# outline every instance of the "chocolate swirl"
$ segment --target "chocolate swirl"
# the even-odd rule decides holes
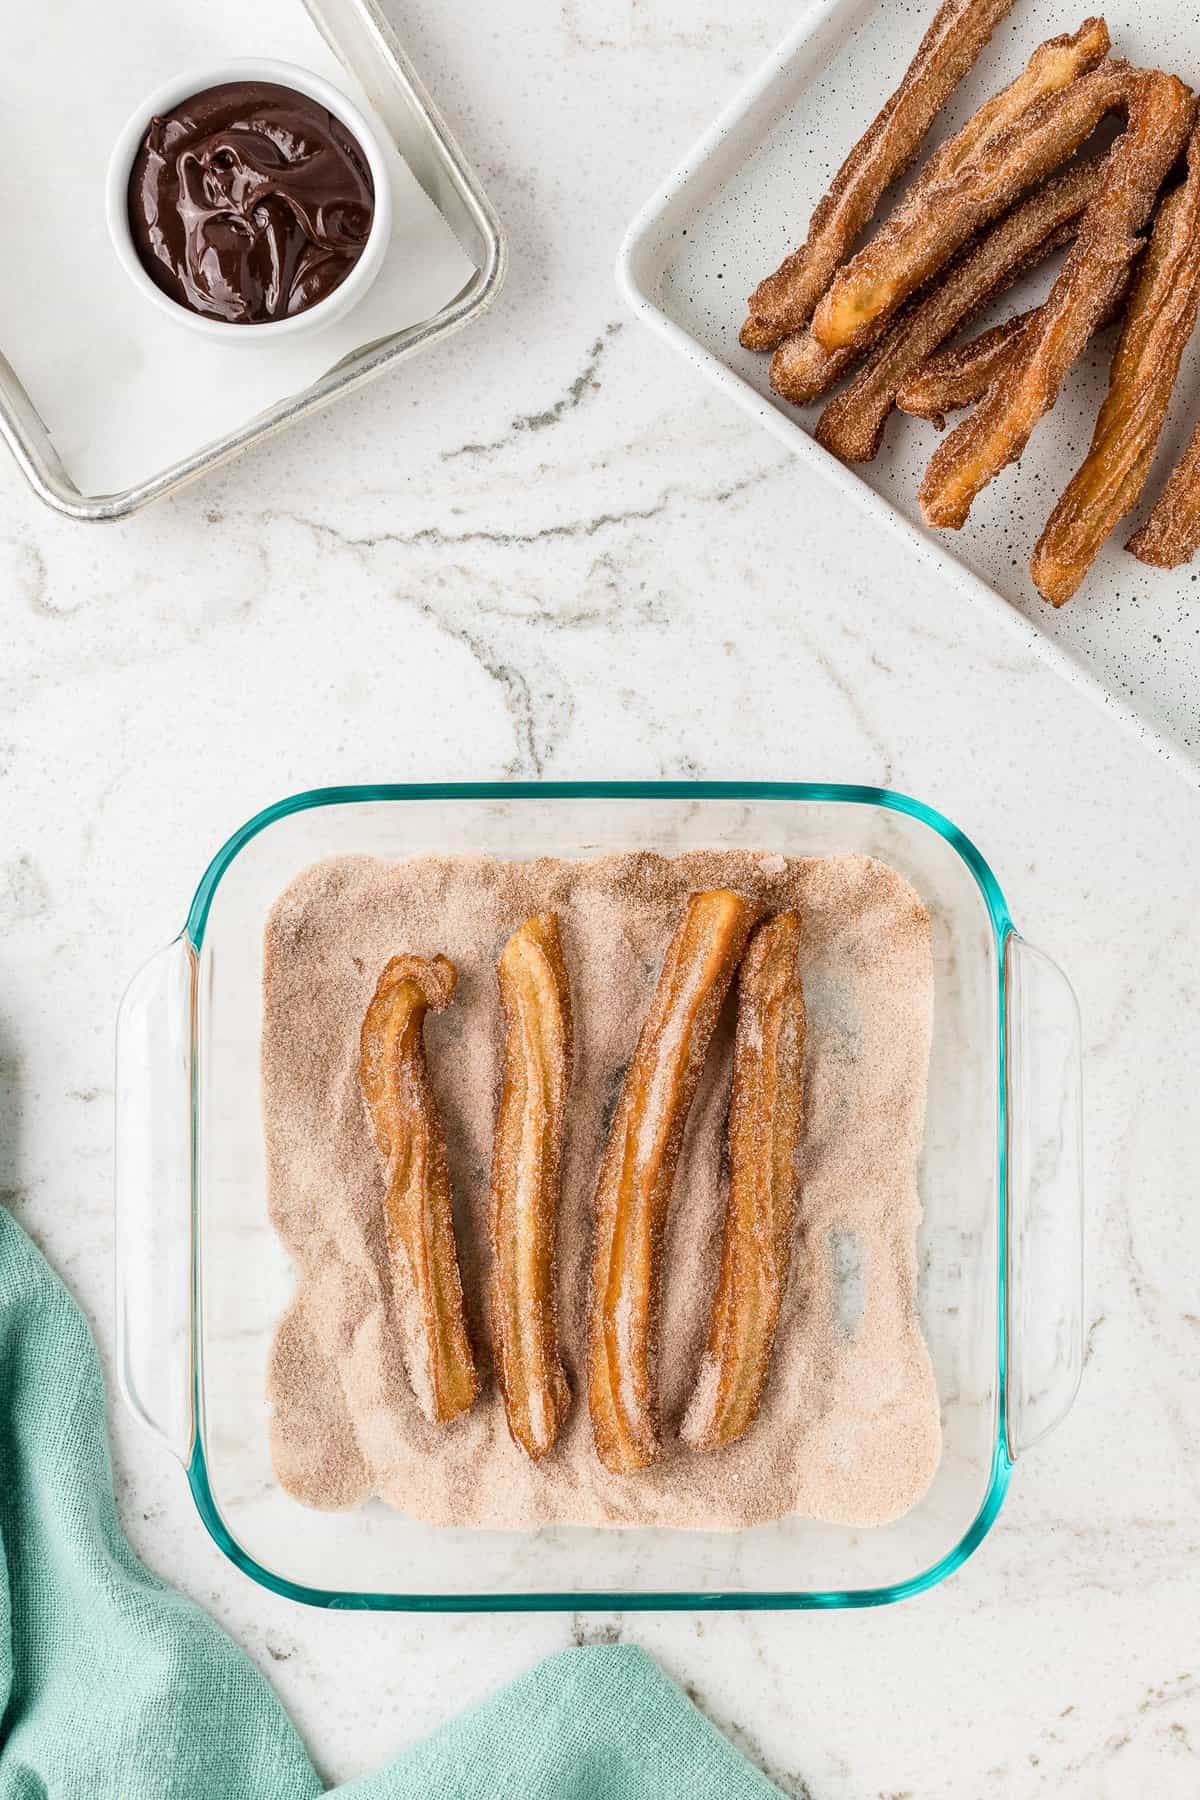
[[[205,89],[150,122],[133,163],[128,193],[129,223],[142,265],[165,294],[193,312],[234,324],[262,323],[292,317],[320,303],[340,285],[363,253],[374,217],[374,185],[362,147],[333,114],[309,97],[278,84],[231,82]]]

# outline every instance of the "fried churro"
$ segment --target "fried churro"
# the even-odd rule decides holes
[[[595,1237],[589,1319],[588,1392],[595,1448],[603,1465],[615,1473],[631,1472],[653,1463],[660,1451],[657,1367],[662,1247],[668,1206],[684,1130],[716,1019],[758,913],[754,904],[728,889],[692,894],[673,937],[627,1073],[602,1160],[595,1201]]]
[[[861,341],[877,319],[889,316],[934,274],[982,227],[1007,209],[1020,193],[1043,180],[1078,150],[1105,115],[1125,104],[1127,65],[1104,61],[1110,44],[1103,20],[1090,18],[1075,33],[1046,41],[1035,51],[1023,75],[984,106],[927,164],[904,199],[864,248],[836,273],[812,317],[812,334],[829,352]]]
[[[790,1262],[798,1179],[797,1157],[802,1125],[802,1079],[806,1023],[799,965],[801,925],[798,913],[785,911],[762,924],[751,936],[738,978],[738,1011],[728,1135],[730,1171],[721,1260],[706,1353],[681,1428],[681,1438],[696,1449],[712,1449],[738,1439],[754,1424],[765,1385]]]
[[[1163,568],[1174,568],[1188,562],[1200,546],[1200,428],[1198,424],[1182,455],[1172,469],[1165,484],[1146,521],[1128,541],[1127,548],[1143,563]],[[1197,176],[1199,126],[1189,145],[1189,171],[1185,191],[1194,188]]]
[[[417,1404],[429,1423],[447,1423],[471,1406],[480,1389],[464,1315],[462,1287],[455,1241],[445,1145],[426,1063],[422,1028],[427,1010],[442,1011],[451,1003],[457,980],[455,965],[443,956],[428,958],[400,955],[387,962],[360,1030],[359,1080],[385,1176],[385,1225],[403,1358]]]
[[[1034,552],[1030,572],[1041,595],[1059,607],[1076,592],[1109,533],[1137,501],[1149,473],[1184,350],[1194,329],[1200,304],[1200,146],[1194,133],[1189,146],[1189,176],[1160,205],[1146,252],[1140,264],[1110,368],[1109,383],[1086,458],[1054,508]]]
[[[495,1129],[489,1203],[489,1223],[493,1262],[491,1283],[494,1349],[509,1430],[514,1442],[536,1463],[551,1449],[570,1404],[570,1390],[559,1358],[556,1310],[556,1241],[564,1118],[572,1063],[572,1018],[568,978],[555,914],[549,912],[529,919],[507,939],[496,970],[505,1027],[502,1082]]]
[[[796,405],[806,405],[819,397],[859,363],[882,334],[884,327],[861,343],[831,352],[824,350],[807,327],[785,338],[775,351],[769,366],[770,387],[783,398]]]
[[[1189,562],[1200,545],[1200,428],[1198,424],[1181,458],[1173,469],[1147,520],[1130,538],[1127,547],[1143,563],[1163,568],[1174,568]]]
[[[953,430],[932,457],[919,495],[924,518],[934,526],[956,528],[963,524],[978,493],[1021,454],[1039,419],[1054,405],[1068,371],[1112,303],[1142,242],[1139,235],[1153,206],[1157,191],[1188,135],[1194,110],[1192,94],[1178,78],[1155,71],[1128,72],[1128,125],[1105,159],[1102,191],[1081,222],[1080,231],[1033,329],[1021,333],[1013,360],[969,418]]]
[[[777,271],[763,280],[750,297],[740,340],[748,349],[767,350],[806,324],[832,276],[872,217],[883,193],[913,161],[934,117],[966,74],[1011,6],[1013,0],[944,0],[895,92],[847,157],[812,216],[805,245],[788,256]]]
[[[1017,314],[965,342],[937,352],[909,376],[897,392],[896,407],[903,412],[926,419],[943,430],[946,413],[976,404],[1012,364],[1023,329],[1042,318],[1039,306]],[[1128,281],[1123,281],[1096,327],[1097,333],[1108,326],[1120,315],[1128,290]]]
[[[947,413],[972,405],[982,398],[1011,362],[1021,332],[1040,309],[1034,308],[1014,315],[963,344],[951,346],[936,353],[914,370],[898,387],[895,403],[899,411],[923,418],[943,430]]]
[[[903,382],[960,325],[1076,233],[1080,219],[1099,191],[1100,163],[1084,164],[1052,179],[1000,221],[950,269],[944,281],[902,313],[850,383],[826,407],[815,430],[818,441],[844,461],[868,461],[877,454],[885,426]]]

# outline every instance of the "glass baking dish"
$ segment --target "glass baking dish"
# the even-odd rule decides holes
[[[1062,972],[1016,933],[999,885],[976,849],[947,819],[888,790],[828,785],[687,782],[354,787],[298,794],[259,814],[228,840],[202,877],[180,937],[145,966],[128,989],[118,1020],[116,1165],[118,1377],[131,1410],[184,1464],[199,1514],[219,1546],[242,1570],[276,1592],[320,1606],[416,1610],[847,1607],[877,1604],[914,1594],[953,1572],[982,1540],[1001,1506],[1015,1461],[1070,1408],[1083,1362],[1080,1047],[1077,1002]],[[906,875],[930,911],[936,991],[927,1126],[920,1171],[919,1305],[942,1404],[943,1456],[930,1490],[906,1516],[868,1531],[793,1517],[735,1532],[548,1526],[531,1533],[436,1528],[375,1502],[348,1513],[307,1510],[278,1485],[269,1459],[264,1380],[269,1339],[292,1291],[293,1268],[267,1217],[258,1071],[263,921],[282,888],[305,867],[326,855],[485,852],[502,858],[577,857],[641,848],[669,853],[719,846],[809,855],[872,854]]]

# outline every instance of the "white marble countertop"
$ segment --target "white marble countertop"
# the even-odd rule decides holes
[[[1091,707],[823,489],[619,312],[610,269],[623,222],[793,15],[795,0],[758,0],[733,14],[713,0],[563,0],[464,27],[461,13],[419,0],[404,9],[410,49],[477,163],[512,236],[512,277],[493,315],[468,334],[176,500],[120,528],[74,527],[43,511],[8,464],[0,468],[0,586],[8,626],[0,682],[0,1191],[85,1304],[109,1363],[113,1337],[111,1171],[113,1014],[126,977],[176,930],[208,854],[249,814],[290,790],[331,782],[531,776],[824,778],[894,785],[941,807],[980,844],[1028,934],[1063,962],[1080,992],[1085,1026],[1089,1351],[1082,1395],[1068,1421],[1019,1468],[999,1524],[960,1574],[913,1603],[865,1614],[434,1618],[313,1613],[259,1591],[222,1559],[197,1519],[182,1474],[118,1412],[112,1422],[119,1497],[130,1534],[149,1562],[205,1605],[268,1672],[330,1780],[365,1769],[557,1646],[615,1636],[644,1644],[788,1793],[816,1800],[910,1796],[1192,1797],[1200,1787],[1196,1516],[1200,1472],[1196,1069],[1200,1056],[1200,945],[1193,890],[1200,798]]]

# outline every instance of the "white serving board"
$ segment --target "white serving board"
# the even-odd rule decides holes
[[[736,338],[750,290],[802,239],[813,207],[847,152],[894,88],[934,10],[935,0],[912,7],[871,0],[817,0],[632,224],[618,258],[618,282],[632,308],[825,478],[855,498],[878,526],[896,531],[939,568],[964,596],[964,632],[971,628],[966,602],[992,607],[1046,658],[1195,782],[1200,783],[1200,563],[1171,572],[1146,569],[1122,548],[1200,416],[1200,330],[1185,357],[1145,500],[1104,549],[1079,594],[1059,612],[1040,599],[1029,578],[1029,557],[1051,507],[1086,452],[1105,385],[1113,332],[1102,334],[1073,370],[1056,409],[1038,428],[1020,465],[1008,470],[979,498],[963,531],[934,533],[922,524],[915,494],[938,435],[932,426],[894,413],[876,461],[846,469],[810,437],[820,408],[795,409],[770,393],[767,358],[742,349]],[[1076,27],[1087,13],[1042,0],[1019,0],[930,134],[930,146],[955,129],[991,93],[1012,79],[1041,39]],[[1200,90],[1200,6],[1189,0],[1126,0],[1105,14],[1116,55],[1170,69]],[[1045,294],[1050,266],[1007,293],[972,329],[1002,317]]]

